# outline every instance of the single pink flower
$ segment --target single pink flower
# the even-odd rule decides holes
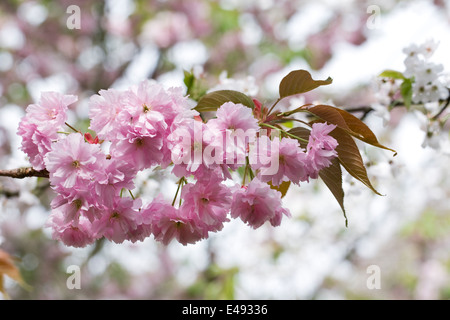
[[[174,164],[172,172],[178,177],[193,175],[198,179],[209,176],[213,172],[223,163],[222,148],[213,143],[216,136],[203,122],[197,121],[191,118],[184,118],[174,125],[174,129],[167,138],[168,143],[168,147],[171,151],[171,159]]]
[[[259,129],[258,122],[254,117],[251,109],[241,104],[235,104],[232,102],[226,102],[216,112],[217,117],[208,121],[207,125],[212,132],[220,133],[219,137],[214,139],[214,143],[224,150],[223,154],[224,156],[223,163],[235,170],[240,166],[244,165],[247,152],[248,144],[254,142],[257,133]]]
[[[283,137],[280,142],[277,136],[272,140],[263,134],[258,140],[251,157],[251,162],[252,168],[259,170],[259,177],[262,182],[266,182],[271,181],[273,185],[278,186],[284,181],[291,181],[296,184],[307,179],[307,155],[300,146],[298,141],[294,139]]]
[[[65,95],[55,92],[43,92],[38,103],[29,105],[26,111],[31,122],[36,124],[38,129],[43,133],[48,135],[55,133],[63,126],[67,118],[68,105],[69,105],[77,101],[77,97],[73,95]]]
[[[84,247],[88,245],[93,243],[96,239],[93,235],[91,228],[91,223],[86,219],[81,219],[75,223],[76,222],[66,222],[61,212],[52,212],[48,219],[46,223],[46,227],[50,227],[52,230],[52,239],[58,240],[62,242],[68,246],[72,246],[78,248]]]
[[[103,205],[107,207],[111,207],[115,201],[114,199],[119,196],[122,189],[126,189],[130,190],[134,189],[134,184],[133,180],[135,176],[136,172],[135,168],[130,164],[124,161],[111,159],[105,161],[105,165],[104,170],[97,172],[94,178],[93,185],[94,193],[102,196],[97,198],[97,205]]]
[[[97,238],[104,237],[116,243],[121,243],[124,241],[134,237],[134,232],[137,228],[138,223],[137,222],[141,203],[140,199],[134,199],[123,197],[116,197],[113,206],[104,209],[101,217],[93,222],[92,228]]]
[[[89,107],[90,129],[96,132],[97,136],[104,140],[108,140],[115,139],[119,131],[118,128],[119,125],[117,117],[119,113],[123,108],[124,92],[114,89],[110,89],[106,90],[100,90],[98,95],[92,95],[89,101]]]
[[[52,150],[46,154],[45,160],[45,165],[50,174],[50,182],[56,191],[66,191],[72,189],[75,191],[86,189],[86,185],[90,183],[94,173],[99,170],[103,170],[103,163],[105,156],[98,145],[86,143],[82,135],[78,133],[69,134],[65,139],[62,139],[52,145]]]
[[[231,190],[221,182],[222,180],[217,175],[213,175],[207,180],[202,180],[198,181],[194,184],[190,183],[183,187],[181,196],[183,200],[180,210],[186,213],[188,216],[199,220],[205,224],[205,230],[210,231],[216,231],[221,230],[223,226],[223,222],[228,221],[227,215],[228,215],[230,209],[232,198]]]
[[[110,152],[113,160],[122,161],[126,163],[137,171],[148,168],[161,163],[163,160],[164,154],[161,150],[163,146],[163,139],[161,135],[150,136],[141,132],[136,128],[129,130],[125,138],[120,140],[114,140],[111,145]]]
[[[338,144],[337,140],[328,134],[337,126],[324,123],[314,123],[310,134],[309,141],[307,147],[307,151],[308,173],[309,177],[316,179],[318,176],[320,170],[327,167],[331,165],[331,160],[337,156],[337,151],[335,150]]]
[[[277,226],[281,223],[282,215],[290,216],[289,210],[282,207],[281,198],[281,193],[273,189],[266,183],[261,182],[257,177],[250,182],[246,188],[240,188],[233,193],[233,200],[231,206],[231,217],[235,218],[239,218],[250,226],[255,229],[260,227],[268,220],[273,226]]]
[[[192,244],[208,236],[201,228],[199,228],[194,219],[190,217],[184,212],[174,207],[160,196],[159,196],[143,208],[141,213],[142,225],[151,226],[151,230],[154,236],[155,240],[162,242],[164,245],[168,245],[174,238],[183,245]]]
[[[181,90],[174,89],[166,90],[158,83],[148,80],[143,80],[138,86],[130,88],[125,94],[124,105],[121,115],[122,120],[127,120],[134,126],[139,127],[141,131],[145,130],[152,134],[155,132],[164,132],[169,128],[177,114],[189,108],[187,102],[187,98],[182,95]]]
[[[251,130],[255,133],[259,130],[258,121],[254,117],[251,109],[241,104],[240,103],[236,104],[232,102],[226,102],[217,109],[216,114],[216,118],[209,120],[208,123],[214,123],[214,127],[221,131],[229,130],[233,130],[240,129],[244,131]]]
[[[22,138],[21,147],[20,149],[29,157],[29,160],[33,168],[37,170],[41,170],[45,169],[44,156],[50,151],[52,146],[52,142],[58,139],[56,131],[49,135],[45,134],[38,130],[37,124],[31,122],[29,116],[25,116],[20,121],[17,133]]]

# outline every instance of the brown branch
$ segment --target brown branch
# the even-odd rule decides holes
[[[40,171],[36,170],[31,167],[22,167],[24,168],[20,168],[8,170],[0,170],[0,176],[4,176],[18,179],[22,179],[26,177],[38,177],[49,178],[49,172],[45,169]]]

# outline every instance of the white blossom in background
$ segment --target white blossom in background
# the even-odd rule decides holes
[[[258,94],[259,88],[254,77],[252,76],[247,76],[242,79],[228,78],[228,74],[227,71],[222,71],[219,77],[219,83],[208,91],[208,93],[210,92],[222,90],[233,90],[242,92],[250,96],[255,96]]]
[[[447,109],[449,96],[449,74],[444,72],[443,64],[430,61],[437,48],[439,43],[433,40],[428,40],[420,45],[412,43],[404,48],[403,53],[407,55],[404,61],[405,70],[401,72],[389,70],[383,73],[387,78],[378,78],[374,81],[373,88],[376,101],[371,104],[374,114],[383,119],[384,126],[388,123],[391,117],[390,111],[397,105],[406,107],[415,114],[420,124],[420,128],[425,134],[421,144],[423,148],[428,147],[439,151],[444,154],[450,154],[448,131],[444,126],[448,119]],[[411,106],[406,102],[409,95]]]
[[[406,68],[404,75],[405,77],[410,78],[414,77],[412,101],[415,103],[426,103],[446,99],[449,93],[441,76],[444,69],[443,65],[429,61],[439,44],[433,40],[429,40],[421,45],[412,44],[404,49],[403,51],[407,56],[404,61]]]
[[[391,103],[399,97],[400,81],[393,79],[388,81],[384,79],[376,78],[372,81],[372,89],[374,93],[375,102],[371,104],[371,108],[374,110],[374,114],[383,119],[383,125],[386,126],[390,120]]]

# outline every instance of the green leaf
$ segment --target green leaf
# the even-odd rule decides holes
[[[409,108],[411,104],[413,91],[412,86],[412,80],[410,79],[404,79],[400,87],[400,92],[403,98],[406,108]]]
[[[313,80],[311,75],[308,71],[304,70],[294,70],[284,77],[281,82],[279,88],[280,99],[285,97],[310,91],[320,86],[324,85],[328,85],[332,83],[332,79],[330,77],[325,80]]]
[[[222,105],[227,102],[232,102],[236,104],[240,103],[252,109],[255,107],[253,101],[250,97],[243,93],[237,91],[231,90],[220,90],[211,92],[205,95],[199,100],[197,105],[194,109],[199,112],[215,111]]]
[[[345,110],[330,106],[326,105],[318,105],[307,109],[307,111],[313,114],[323,120],[331,124],[335,124],[336,126],[346,131],[353,136],[358,139],[364,142],[374,146],[394,152],[396,156],[396,151],[383,145],[379,143],[378,139],[368,126],[361,120]]]
[[[186,84],[187,90],[188,95],[192,89],[193,86],[195,81],[195,77],[193,73],[188,71],[184,70],[184,81],[183,79],[185,86]]]
[[[195,76],[192,70],[191,72],[185,70],[184,73],[184,77],[183,81],[187,88],[186,92],[189,97],[194,100],[197,101],[203,96],[204,96],[207,90],[207,88],[201,79],[195,77]]]
[[[404,75],[400,72],[393,70],[385,70],[378,76],[380,77],[396,79],[405,79]]]

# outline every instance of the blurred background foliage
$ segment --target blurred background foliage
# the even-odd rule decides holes
[[[83,249],[68,248],[52,240],[44,225],[52,195],[48,182],[41,179],[15,180],[0,177],[0,248],[15,258],[25,281],[33,288],[29,291],[6,277],[5,286],[12,299],[330,299],[450,299],[450,200],[448,157],[419,147],[421,135],[401,119],[409,117],[398,110],[387,127],[379,126],[377,120],[369,119],[387,145],[399,143],[411,152],[403,158],[391,160],[386,154],[368,149],[364,156],[376,188],[386,191],[386,197],[374,196],[352,181],[346,180],[346,202],[350,223],[345,229],[340,209],[320,182],[291,189],[285,199],[293,215],[277,230],[264,227],[255,231],[231,222],[224,232],[194,246],[185,247],[175,244],[164,247],[148,239],[142,243],[116,245],[102,241]],[[369,5],[377,4],[383,16],[423,1],[361,1],[253,0],[249,1],[161,0],[119,0],[99,1],[87,0],[39,1],[3,0],[0,6],[0,168],[13,168],[26,164],[26,158],[17,150],[18,142],[15,133],[18,121],[27,105],[37,100],[41,91],[50,90],[79,95],[79,104],[70,111],[79,128],[87,129],[87,98],[102,89],[125,87],[150,77],[169,85],[184,86],[185,74],[196,75],[198,95],[215,86],[225,85],[230,78],[243,80],[248,93],[266,102],[276,99],[279,81],[288,71],[301,67],[318,75],[340,56],[336,53],[360,46],[381,34],[367,27]],[[365,82],[353,83],[344,91],[326,91],[304,96],[302,102],[329,101],[346,106],[365,106],[374,101],[375,95],[369,77]],[[380,265],[383,286],[378,290],[369,290],[366,285],[368,265]],[[74,264],[81,267],[81,290],[69,290],[66,285],[68,266]],[[426,1],[427,9],[440,11],[443,27],[448,28],[449,8],[446,1]],[[145,187],[154,190],[165,190],[164,173],[150,173]],[[72,4],[80,7],[81,29],[69,29],[66,22],[73,13],[66,10]],[[415,152],[421,152],[411,167],[408,162]],[[410,177],[419,168],[425,168],[416,180]],[[416,145],[404,142],[412,136],[408,130],[412,130]],[[402,46],[394,47],[400,58]],[[339,80],[339,74],[325,74]]]

